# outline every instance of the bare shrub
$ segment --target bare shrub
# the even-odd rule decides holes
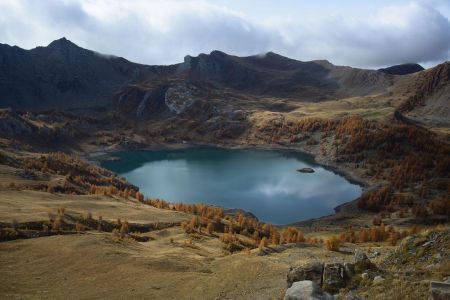
[[[260,242],[259,245],[259,249],[261,250],[265,248],[266,247],[267,247],[268,242],[266,237],[263,237]]]
[[[378,226],[380,226],[382,222],[382,218],[381,215],[378,215],[374,217],[372,221],[373,225]]]
[[[80,224],[82,223],[76,222],[75,227],[75,228],[77,232],[81,232],[84,231],[84,225]]]
[[[58,215],[63,216],[64,216],[66,211],[64,207],[59,207],[57,210]]]
[[[123,239],[129,232],[129,225],[127,221],[125,221],[121,224],[120,233],[120,237]]]
[[[52,230],[56,231],[60,231],[62,226],[62,222],[60,217],[56,218],[52,223]]]
[[[326,242],[326,248],[330,251],[339,251],[340,244],[341,242],[339,238],[335,236],[331,236],[333,237],[328,238]]]
[[[214,226],[210,221],[207,226],[207,230],[208,234],[212,235],[211,234],[213,233],[214,229]]]

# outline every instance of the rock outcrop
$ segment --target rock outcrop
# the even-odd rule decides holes
[[[349,263],[347,262],[343,264],[344,270],[344,275],[345,277],[350,279],[351,278],[356,274],[355,269],[355,265],[353,263]]]
[[[323,277],[322,287],[325,291],[329,292],[334,293],[338,292],[339,289],[345,287],[346,283],[346,280],[344,271],[344,267],[342,264],[338,263],[334,263],[332,264],[327,264],[324,266]]]
[[[378,275],[376,276],[375,276],[373,280],[373,284],[380,284],[384,282],[385,280],[382,276]]]
[[[301,173],[313,173],[315,172],[314,169],[307,167],[306,167],[296,170]]]
[[[162,113],[167,110],[165,103],[165,95],[169,86],[162,84],[152,84],[150,85],[129,85],[122,88],[113,98],[113,108],[118,111],[119,111],[125,115],[135,118],[145,118],[153,115]]]
[[[354,259],[354,268],[356,273],[361,273],[365,271],[373,268],[374,266],[373,264],[364,252],[360,250],[356,250],[355,252]]]
[[[298,267],[291,267],[287,276],[287,281],[288,287],[291,287],[294,282],[308,280],[313,281],[319,285],[323,284],[322,283],[322,278],[324,266],[322,263],[317,262],[311,263],[304,266]]]
[[[316,262],[296,267],[291,267],[287,275],[287,284],[288,288],[293,287],[296,283],[301,282],[310,281],[319,286],[325,291],[333,294],[338,292],[342,288],[348,287],[354,277],[358,275],[361,275],[362,278],[366,277],[377,278],[374,282],[376,284],[381,282],[385,279],[380,276],[374,276],[379,274],[375,265],[370,260],[365,253],[360,250],[355,250],[354,263],[347,262],[345,263],[332,263],[324,264],[320,262]],[[370,270],[371,275],[368,273],[360,274]],[[297,298],[300,299],[310,299],[308,298]]]
[[[165,96],[165,103],[169,110],[177,115],[182,113],[186,111],[196,100],[196,94],[198,94],[198,90],[195,86],[184,83],[181,83],[172,87],[171,87],[166,91]]]
[[[444,282],[437,282],[434,281],[430,282],[430,300],[446,300],[450,299],[450,283]]]
[[[334,298],[327,293],[322,291],[317,283],[313,281],[306,280],[304,281],[300,281],[296,282],[286,291],[285,295],[284,300],[331,300]]]

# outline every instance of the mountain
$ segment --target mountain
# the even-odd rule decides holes
[[[389,84],[385,74],[371,70],[363,70],[346,67],[337,67],[326,61],[317,61],[303,62],[287,58],[271,52],[264,55],[239,57],[216,51],[194,57],[186,56],[183,63],[170,66],[151,66],[132,63],[123,58],[104,55],[80,47],[64,38],[52,42],[46,47],[38,47],[27,51],[15,46],[0,44],[0,107],[8,107],[35,110],[55,108],[61,109],[109,106],[113,94],[126,85],[141,84],[150,80],[182,79],[216,91],[230,90],[251,95],[290,98],[302,101],[320,101],[384,91]]]
[[[379,69],[378,71],[393,75],[405,75],[423,71],[424,69],[421,65],[417,64],[409,63],[408,64],[404,64],[396,65],[390,67],[384,68]]]
[[[426,119],[425,115],[432,114],[440,122],[448,123],[448,92],[450,84],[447,78],[448,63],[424,71],[419,64],[404,64],[378,70],[361,69],[344,66],[336,66],[326,60],[298,61],[271,52],[261,55],[241,57],[217,51],[196,56],[186,56],[182,63],[166,66],[151,66],[134,63],[120,57],[104,55],[80,47],[63,37],[46,46],[27,50],[14,46],[0,44],[0,108],[9,107],[22,110],[74,109],[90,111],[94,108],[117,111],[125,115],[142,119],[165,119],[187,115],[189,119],[209,120],[218,116],[227,120],[240,120],[253,111],[289,112],[298,109],[303,105],[336,101],[342,106],[342,115],[350,110],[381,109],[392,106],[414,118],[416,110],[421,120]],[[411,74],[405,77],[398,74]]]
[[[367,70],[348,67],[336,66],[327,61],[315,61],[303,62],[292,59],[270,52],[264,55],[241,57],[231,55],[218,51],[213,51],[209,54],[201,54],[196,57],[186,56],[183,63],[177,64],[175,72],[163,78],[153,78],[138,83],[124,85],[115,95],[113,101],[115,108],[125,113],[141,117],[153,117],[157,115],[179,114],[191,108],[191,114],[214,111],[225,105],[230,105],[251,110],[261,108],[273,111],[286,111],[291,109],[298,103],[311,103],[354,97],[364,97],[371,94],[386,94],[393,81],[392,75],[372,70]],[[273,99],[283,99],[282,103]]]
[[[103,55],[80,47],[64,38],[52,42],[46,47],[39,47],[29,50],[25,50],[15,46],[0,44],[0,106],[17,108],[22,109],[81,108],[105,105],[109,103],[113,92],[125,83],[131,82],[154,76],[163,74],[167,67],[147,66],[130,62],[123,58]]]
[[[284,97],[305,97],[309,99],[320,98],[321,94],[318,89],[330,93],[338,89],[337,83],[328,77],[330,70],[315,62],[302,62],[290,59],[270,52],[265,55],[261,56],[240,57],[229,55],[219,51],[214,51],[209,54],[201,54],[196,57],[186,56],[183,63],[179,65],[178,72],[186,75],[189,79],[197,81],[209,81],[234,90],[259,95],[266,95]]]
[[[402,91],[406,91],[407,99],[399,106],[399,110],[420,122],[431,125],[450,126],[450,62],[445,62],[425,71],[418,73],[411,79],[405,78],[400,79],[396,87],[398,95]]]
[[[229,55],[219,51],[213,51],[209,55],[201,54],[197,57],[186,56],[183,63],[178,66],[178,73],[186,74],[189,79],[199,81],[210,81],[225,87],[250,94],[294,98],[304,101],[317,101],[331,99],[345,96],[364,95],[374,91],[382,91],[388,84],[385,75],[372,70],[364,70],[335,66],[327,61],[313,61],[303,62],[292,59],[270,52],[264,55],[259,55],[244,57]],[[371,87],[368,89],[364,87],[369,80]],[[347,92],[350,87],[351,92]]]

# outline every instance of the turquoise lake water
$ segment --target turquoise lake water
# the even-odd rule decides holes
[[[286,224],[301,220],[323,216],[334,212],[333,208],[358,197],[361,193],[360,186],[350,183],[344,178],[315,164],[312,158],[300,152],[290,151],[254,150],[233,150],[213,148],[192,148],[190,149],[163,151],[131,151],[121,152],[113,155],[121,158],[117,161],[102,161],[100,165],[119,174],[138,187],[147,196],[163,199],[172,202],[196,203],[200,202],[222,206],[226,208],[241,208],[254,214],[262,221],[278,224]],[[302,173],[295,171],[303,167],[312,167],[316,173]]]

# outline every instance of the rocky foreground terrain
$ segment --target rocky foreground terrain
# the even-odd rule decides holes
[[[450,112],[450,62],[425,70],[416,65],[397,66],[376,71],[334,65],[327,61],[300,62],[270,52],[263,56],[237,57],[218,51],[193,57],[187,56],[182,63],[170,66],[146,66],[83,49],[63,38],[43,47],[27,50],[0,44],[0,273],[6,275],[0,290],[1,298],[12,299],[34,298],[257,299],[425,299],[448,299],[449,260],[450,174],[449,118]],[[334,215],[282,226],[261,223],[249,214],[203,205],[175,204],[140,193],[138,187],[95,164],[98,156],[119,150],[185,147],[197,145],[294,149],[312,153],[316,161],[364,187],[364,195],[337,208]]]

